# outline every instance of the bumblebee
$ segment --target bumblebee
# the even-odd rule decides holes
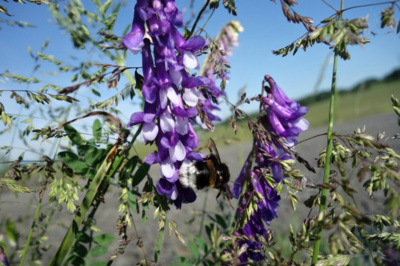
[[[184,187],[188,187],[195,188],[200,190],[206,187],[213,187],[220,190],[217,196],[217,200],[218,198],[223,191],[229,203],[232,198],[232,193],[228,185],[230,177],[229,169],[226,164],[221,162],[218,151],[216,147],[215,143],[210,137],[208,147],[211,153],[202,161],[194,161],[192,162],[187,160],[183,162],[182,166],[180,168],[180,182]]]

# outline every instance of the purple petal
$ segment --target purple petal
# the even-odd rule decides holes
[[[159,155],[153,154],[155,153],[152,153],[148,154],[145,158],[145,163],[149,165],[151,165],[159,162],[160,160],[158,156]]]
[[[123,46],[130,50],[132,53],[137,54],[142,48],[144,44],[143,41],[144,32],[145,32],[144,26],[144,22],[140,17],[136,8],[135,6],[134,17],[131,32],[124,36],[122,40],[122,42]]]
[[[156,99],[157,95],[157,88],[152,84],[149,86],[148,87],[145,83],[142,88],[142,93],[145,100],[150,103],[154,103]]]
[[[207,41],[202,37],[198,35],[196,35],[187,40],[185,44],[181,46],[181,48],[190,51],[197,51],[207,45]]]
[[[188,132],[188,124],[189,122],[187,117],[183,117],[177,116],[176,119],[176,132],[182,135],[186,135]]]
[[[175,189],[175,184],[167,181],[165,178],[161,178],[158,182],[156,186],[157,192],[161,195],[165,195],[169,198]]]
[[[126,125],[129,127],[137,124],[142,123],[144,122],[144,118],[145,114],[142,112],[136,112],[131,115],[130,122]]]

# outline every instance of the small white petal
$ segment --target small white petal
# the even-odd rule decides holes
[[[166,178],[170,178],[173,177],[175,170],[174,164],[173,164],[169,158],[160,163],[161,172]]]
[[[159,91],[160,103],[162,109],[164,109],[166,107],[167,103],[167,94],[165,90],[161,88]]]
[[[165,134],[165,132],[169,132],[173,130],[175,126],[175,122],[171,115],[168,111],[165,111],[164,113],[160,115],[160,123],[161,129]]]
[[[169,154],[172,162],[181,161],[186,157],[186,151],[184,146],[181,141],[177,141],[179,142],[174,146],[176,147],[169,148]]]
[[[176,187],[171,195],[171,200],[176,200],[176,199],[178,195],[178,192]]]
[[[197,105],[198,101],[198,95],[196,91],[192,89],[185,89],[183,96],[183,98],[186,104],[189,106],[193,107]]]
[[[189,51],[185,51],[183,55],[183,63],[186,67],[191,69],[195,69],[199,68],[199,63],[196,56],[191,52]]]
[[[176,105],[179,104],[179,98],[177,94],[173,88],[173,87],[169,86],[171,87],[167,88],[167,95],[171,102]]]
[[[144,123],[143,128],[143,136],[144,140],[149,141],[153,141],[156,137],[158,133],[159,129],[157,125],[153,123]]]
[[[176,119],[176,129],[177,133],[181,134],[182,135],[186,135],[188,132],[188,118],[186,117],[181,117],[177,116]]]

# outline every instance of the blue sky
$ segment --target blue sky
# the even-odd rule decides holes
[[[320,89],[328,89],[331,80],[332,62],[332,50],[324,44],[316,44],[305,52],[299,51],[295,56],[289,55],[283,58],[272,54],[272,50],[284,47],[305,33],[302,25],[288,23],[282,13],[280,5],[267,0],[254,0],[250,1],[237,1],[238,16],[234,17],[220,6],[205,26],[206,33],[214,37],[224,24],[233,19],[238,20],[245,30],[239,35],[239,46],[233,49],[233,55],[230,59],[231,67],[230,79],[227,89],[228,98],[236,103],[239,88],[247,85],[247,95],[251,97],[259,93],[263,76],[268,73],[292,99],[296,99],[312,94],[324,61],[329,60]],[[46,5],[22,4],[10,1],[1,3],[14,17],[8,17],[0,13],[0,19],[23,20],[35,25],[35,28],[21,28],[0,23],[0,72],[8,70],[12,73],[28,77],[32,74],[33,61],[28,54],[28,46],[37,52],[46,39],[51,40],[45,53],[67,62],[75,62],[70,58],[71,54],[79,59],[85,58],[90,47],[85,50],[77,50],[73,48],[69,35],[62,31],[53,23]],[[368,78],[381,78],[400,66],[400,37],[394,33],[388,33],[388,29],[380,30],[380,11],[387,6],[375,6],[352,10],[344,13],[344,18],[368,17],[370,27],[365,36],[371,39],[371,43],[367,44],[363,47],[355,46],[349,49],[352,59],[348,61],[340,60],[337,79],[338,88],[349,88]],[[321,1],[313,1],[301,1],[295,9],[299,14],[313,17],[315,24],[335,12]],[[134,1],[127,1],[116,22],[115,35],[122,35],[125,28],[131,23]],[[61,86],[71,86],[70,76],[61,76],[41,75],[45,72],[54,72],[53,65],[44,63],[38,73],[47,82],[55,82]],[[1,101],[9,113],[17,113],[20,108],[3,94]],[[182,10],[186,10],[185,19],[189,17],[188,0],[178,0],[177,5]],[[126,64],[134,66],[140,64],[140,55],[130,55]],[[345,1],[346,7],[375,2],[368,0]],[[0,89],[22,88],[10,82],[0,82]],[[126,104],[130,108],[124,113],[123,118],[127,120],[138,105]],[[117,92],[113,90],[107,91],[105,86],[96,89],[101,90],[103,99]],[[101,62],[105,59],[98,54],[91,54],[89,59]],[[196,0],[193,11],[199,11],[204,1]],[[229,114],[227,106],[223,105],[221,116],[226,118]],[[256,110],[257,104],[242,107],[246,111]],[[82,1],[84,6],[89,9],[94,8],[90,1]],[[329,3],[339,8],[339,1],[330,0]],[[91,94],[80,91],[80,97],[90,97]],[[32,85],[29,90],[37,90],[40,86]],[[203,27],[204,19],[198,25]],[[369,31],[374,31],[377,35],[372,35]],[[0,124],[0,130],[4,130],[4,126]],[[65,4],[66,0],[59,3]],[[396,13],[396,19],[400,18]]]

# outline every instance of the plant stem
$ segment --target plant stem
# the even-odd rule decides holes
[[[336,79],[337,69],[338,53],[336,49],[335,51],[332,78],[331,92],[329,112],[329,123],[327,133],[327,146],[325,164],[323,182],[324,184],[329,182],[330,168],[331,159],[332,155],[333,143],[333,134],[332,136],[334,113],[334,106],[336,90]],[[312,261],[312,265],[315,265],[317,261],[321,242],[322,229],[320,227],[317,233],[316,240],[314,244],[314,247]],[[320,206],[319,213],[324,212],[326,207],[326,202],[328,190],[327,188],[323,188],[321,192],[320,201]]]
[[[210,2],[210,0],[207,0],[203,7],[199,13],[193,26],[188,36],[188,39],[193,35],[196,27],[203,13],[206,9]]]
[[[22,266],[24,263],[27,252],[30,242],[34,229],[36,225],[36,222],[38,218],[40,212],[43,196],[43,194],[39,196],[39,200],[35,213],[31,226],[27,239],[26,243],[25,244],[24,249],[21,256],[20,265]],[[46,186],[45,184],[43,190],[45,190],[45,186]],[[48,182],[46,181],[45,181],[46,183]]]

